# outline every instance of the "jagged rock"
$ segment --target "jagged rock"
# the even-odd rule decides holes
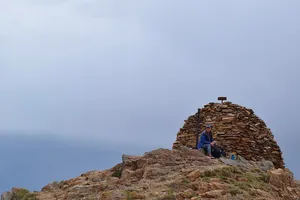
[[[14,195],[13,192],[4,192],[1,196],[1,200],[12,200]]]
[[[288,186],[292,186],[293,180],[293,174],[287,169],[278,169],[270,171],[270,183],[276,187],[276,188],[280,188],[283,189],[287,187]]]
[[[27,189],[19,188],[12,188],[12,190],[8,192],[4,192],[1,196],[1,200],[35,200],[36,198],[36,194],[34,193],[30,193]]]
[[[207,198],[215,198],[213,199],[219,198],[223,196],[224,192],[223,190],[213,190],[208,192],[207,192],[201,195],[202,197]]]
[[[184,125],[177,134],[177,138],[173,145],[173,149],[177,149],[183,146],[191,148],[195,148],[196,141],[195,136],[199,126],[201,130],[205,130],[205,125],[208,123],[214,125],[213,130],[214,136],[220,146],[224,148],[228,152],[235,152],[247,159],[256,161],[264,159],[273,162],[276,168],[284,168],[284,164],[281,151],[275,140],[270,130],[262,120],[254,114],[253,110],[244,107],[230,102],[225,102],[224,104],[216,103],[211,103],[204,106],[204,108],[200,109],[200,118],[198,121],[198,113],[189,117],[185,121]]]
[[[198,178],[200,177],[201,173],[202,172],[198,169],[194,171],[193,171],[187,175],[188,178],[193,181]]]
[[[92,171],[72,179],[60,182],[55,182],[44,187],[41,192],[35,193],[37,200],[96,200],[100,199],[107,200],[145,199],[150,200],[177,199],[175,200],[196,199],[213,199],[226,200],[241,199],[246,200],[262,198],[276,200],[284,199],[295,200],[300,198],[300,186],[294,181],[290,172],[286,169],[271,170],[270,172],[262,171],[270,168],[271,162],[265,161],[255,162],[240,158],[236,162],[228,159],[210,159],[201,152],[190,148],[183,147],[175,150],[159,149],[146,153],[142,156],[126,156],[121,163],[110,169],[102,171]],[[8,193],[4,193],[1,200],[16,200]]]
[[[269,200],[273,200],[272,194],[271,196],[270,193],[267,192],[259,189],[253,189],[252,191],[258,194],[259,196],[264,198],[265,199]]]

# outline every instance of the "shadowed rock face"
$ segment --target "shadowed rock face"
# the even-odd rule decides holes
[[[204,106],[204,108],[200,109],[200,114],[198,118],[198,112],[194,115],[190,116],[185,122],[184,125],[177,134],[177,139],[173,145],[173,150],[183,146],[194,148],[196,142],[195,135],[199,129],[204,131],[206,123],[213,124],[213,129],[214,137],[218,142],[218,144],[224,148],[228,152],[234,152],[242,156],[248,160],[252,160],[255,161],[263,159],[272,161],[276,168],[284,168],[284,163],[281,150],[277,144],[271,131],[261,119],[254,114],[253,110],[230,102],[226,102],[222,104],[218,103],[211,103]]]

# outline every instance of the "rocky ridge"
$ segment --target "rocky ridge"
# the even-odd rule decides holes
[[[159,149],[146,153],[142,156],[123,156],[123,162],[110,169],[102,171],[92,171],[72,179],[60,182],[55,182],[45,186],[40,192],[30,193],[17,198],[18,188],[1,196],[1,200],[33,200],[37,199],[46,200],[128,200],[136,199],[163,200],[183,200],[187,199],[194,200],[206,199],[239,200],[251,199],[258,200],[278,200],[276,199],[293,200],[300,199],[300,186],[293,178],[293,174],[287,169],[275,169],[272,162],[263,160],[255,162],[246,160],[241,157],[236,161],[225,158],[217,159],[210,159],[200,151],[184,147],[172,150],[164,149]]]
[[[39,192],[30,192],[25,189],[15,188],[1,195],[1,200],[122,200],[144,199],[155,200],[206,200],[210,199],[229,200],[300,200],[300,182],[293,179],[293,175],[288,169],[284,168],[284,164],[281,151],[271,132],[263,121],[254,114],[253,110],[228,102],[222,104],[214,103],[207,104],[195,114],[189,117],[177,135],[176,141],[173,145],[173,150],[159,149],[146,153],[142,156],[135,156],[123,155],[121,163],[108,170],[88,172],[69,180],[58,182],[54,182],[46,186]],[[204,155],[201,151],[193,149],[195,145],[195,133],[204,128],[207,123],[214,125],[215,137],[219,144],[228,152],[236,152],[239,160],[231,160],[227,158],[211,159]]]
[[[195,134],[200,131],[205,129],[205,124],[212,124],[214,136],[220,146],[222,146],[227,152],[231,152],[240,155],[248,160],[258,161],[262,159],[269,160],[273,162],[276,168],[284,168],[284,164],[281,151],[270,129],[266,126],[265,122],[255,115],[253,110],[230,102],[224,102],[223,104],[219,103],[210,103],[206,105],[195,114],[191,116],[185,121],[184,125],[177,134],[177,138],[173,145],[173,149],[179,148],[183,146],[194,148],[196,143]]]

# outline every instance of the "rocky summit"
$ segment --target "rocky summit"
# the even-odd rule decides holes
[[[23,189],[19,189],[15,188],[11,191],[3,194],[0,200],[33,200],[37,199],[48,200],[127,200],[139,199],[160,200],[184,200],[188,199],[193,200],[207,199],[238,200],[252,199],[263,200],[275,200],[279,199],[290,200],[295,200],[300,198],[300,185],[293,178],[293,174],[287,169],[275,169],[272,162],[263,160],[257,162],[244,160],[241,156],[238,160],[231,160],[226,158],[216,159],[211,159],[206,156],[200,151],[185,147],[173,150],[163,149],[159,149],[146,153],[142,156],[131,156],[123,155],[123,162],[110,169],[102,171],[91,171],[73,179],[60,182],[54,182],[44,187],[40,192],[30,193]]]
[[[300,185],[299,181],[294,180],[292,172],[285,168],[280,149],[271,132],[263,121],[256,116],[252,110],[229,102],[221,103],[211,103],[205,106],[194,115],[190,116],[178,133],[177,138],[172,150],[164,149],[159,149],[146,153],[142,156],[135,156],[123,155],[121,163],[108,170],[100,171],[92,171],[72,179],[59,182],[54,182],[46,186],[39,192],[30,192],[25,189],[15,188],[1,195],[1,200],[132,200],[136,199],[155,200],[206,200],[210,199],[229,200],[300,200]],[[238,158],[234,160],[224,157],[217,159],[211,159],[199,150],[195,150],[196,134],[208,123],[213,124],[215,136],[219,144],[229,153],[235,152]]]

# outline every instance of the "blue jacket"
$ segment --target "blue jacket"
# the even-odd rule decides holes
[[[212,134],[212,132],[210,132],[210,134],[205,131],[204,131],[201,133],[200,142],[199,141],[197,147],[198,149],[203,148],[201,147],[205,144],[209,144],[214,141]]]

